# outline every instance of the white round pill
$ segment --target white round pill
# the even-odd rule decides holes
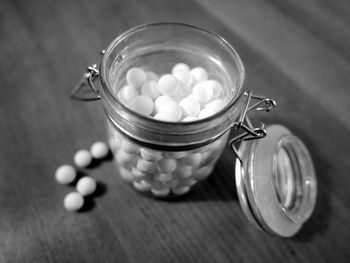
[[[135,156],[135,154],[129,153],[122,150],[119,150],[116,155],[116,160],[119,165],[124,166],[130,163],[134,160]]]
[[[140,150],[140,154],[142,158],[148,161],[157,161],[161,159],[162,157],[162,153],[158,151],[151,150],[149,149],[141,148]]]
[[[174,101],[169,101],[166,103],[162,104],[159,108],[158,114],[159,113],[166,112],[171,114],[175,116],[176,116],[176,121],[180,120],[182,115],[182,111],[179,105]]]
[[[192,166],[185,164],[182,164],[178,165],[175,171],[173,172],[177,175],[183,178],[190,177],[192,174]]]
[[[115,153],[116,153],[121,145],[121,143],[119,139],[115,138],[110,138],[108,141],[109,146],[112,152]]]
[[[175,115],[167,112],[161,112],[157,113],[154,117],[154,119],[161,120],[159,121],[173,122],[177,122],[178,120],[178,116]]]
[[[189,71],[190,71],[190,67],[187,64],[183,63],[178,63],[174,65],[171,71],[172,73],[173,74],[179,71],[184,71],[182,70]]]
[[[129,86],[125,86],[120,90],[119,90],[118,94],[118,98],[126,105],[128,105],[132,100],[133,99],[139,95],[139,92],[133,87]]]
[[[208,80],[206,85],[211,86],[213,90],[213,97],[214,99],[220,97],[221,95],[224,91],[222,86],[218,81],[214,80]]]
[[[159,91],[164,95],[170,96],[171,95],[175,93],[179,87],[179,85],[178,81],[174,76],[170,74],[165,74],[167,75],[164,75],[159,79],[158,86]]]
[[[202,159],[201,153],[193,153],[188,155],[182,159],[182,162],[189,165],[194,169],[196,169],[199,165],[201,162],[201,157]]]
[[[140,68],[135,68],[137,67],[129,69],[126,75],[126,78],[129,85],[135,88],[140,88],[142,85],[147,79],[146,73]]]
[[[188,117],[186,116],[191,116],[196,117],[200,111],[200,105],[198,101],[194,98],[190,96],[181,100],[179,104],[182,110],[183,116]]]
[[[132,174],[134,175],[135,179],[139,179],[146,178],[147,176],[147,174],[145,172],[141,171],[138,169],[134,167],[133,167],[131,171]]]
[[[189,122],[197,120],[197,118],[193,116],[189,116],[185,117],[182,121],[185,122]]]
[[[149,97],[154,100],[160,96],[161,94],[158,88],[158,83],[156,81],[150,80],[152,81],[146,81],[142,86],[141,90],[141,94]]]
[[[141,171],[149,174],[154,172],[155,170],[155,166],[154,162],[148,161],[141,158],[140,158],[137,163],[137,166],[135,167]]]
[[[166,187],[165,187],[161,189],[155,189],[155,188],[150,191],[154,194],[152,195],[154,195],[158,197],[162,197],[166,196],[170,193],[170,189]]]
[[[177,72],[173,74],[173,76],[186,86],[190,86],[192,84],[193,80],[192,81],[192,76],[189,71],[181,70],[183,71],[177,71]]]
[[[207,165],[209,166],[204,166],[199,169],[198,170],[194,172],[193,177],[198,180],[202,180],[209,176],[213,168],[214,167]]]
[[[191,177],[187,177],[189,178],[185,178],[179,181],[178,187],[191,186],[197,183],[197,180]]]
[[[192,76],[196,83],[203,82],[201,81],[206,81],[208,78],[208,74],[204,68],[200,67],[197,67],[193,68],[190,72]]]
[[[175,152],[165,152],[164,154],[165,158],[169,158],[178,159],[185,157],[188,153],[187,151],[177,151]]]
[[[79,193],[75,192],[70,192],[72,193],[67,194],[64,199],[64,206],[66,210],[71,211],[76,211],[82,208],[84,204],[84,200],[83,196]]]
[[[154,107],[152,99],[150,97],[143,95],[141,95],[136,97],[131,101],[130,105],[130,109],[142,115],[149,116],[153,111],[153,107]]]
[[[126,140],[123,140],[121,144],[121,149],[126,152],[129,153],[137,153],[139,151],[139,147],[135,145],[136,144],[130,142]]]
[[[175,65],[172,70],[172,75],[182,83],[187,86],[190,86],[192,82],[192,76],[190,72],[190,68],[186,64],[182,63],[178,63],[180,64]]]
[[[164,184],[158,181],[149,179],[148,178],[147,183],[149,183],[150,184],[152,189],[156,189],[160,190],[160,189],[164,188]]]
[[[172,180],[173,179],[173,175],[170,173],[156,173],[156,175],[155,173],[153,177],[154,179],[155,180],[161,182],[168,182]]]
[[[212,99],[214,92],[213,85],[212,87],[211,82],[205,81],[204,81],[196,84],[193,88],[192,93],[193,97],[199,101],[204,103],[209,101]]]
[[[76,152],[74,156],[74,163],[79,167],[86,167],[90,164],[92,160],[92,156],[89,151],[83,149]]]
[[[133,184],[134,188],[138,190],[143,192],[148,191],[151,189],[151,185],[146,181],[144,180],[140,180],[142,181],[137,182],[139,181],[134,181]]]
[[[61,184],[69,184],[73,182],[75,180],[76,176],[76,171],[74,167],[66,164],[61,166],[56,170],[55,175],[56,181]]]
[[[176,195],[182,195],[188,192],[189,192],[190,188],[190,186],[182,186],[178,187],[172,188],[172,192]]]
[[[86,177],[82,177],[78,182],[76,188],[78,193],[79,193],[84,196],[86,196],[92,194],[96,189],[97,185],[96,181],[92,178],[88,176],[84,176]]]
[[[211,116],[215,114],[216,112],[215,113],[212,109],[208,108],[204,108],[204,109],[200,111],[197,117],[199,119],[203,119]]]
[[[159,112],[159,110],[163,105],[169,103],[167,102],[172,101],[174,100],[170,97],[168,96],[161,96],[157,98],[154,103],[155,112]]]
[[[189,94],[189,91],[188,93],[187,88],[185,89],[181,88],[185,85],[180,85],[178,89],[171,95],[170,96],[174,101],[178,103],[180,101],[184,98],[185,94]],[[189,89],[190,91],[191,93],[191,89]]]
[[[154,72],[149,71],[147,72],[146,73],[147,80],[154,81],[158,82],[159,78]]]
[[[214,112],[216,113],[217,112],[221,110],[225,105],[224,101],[222,99],[218,98],[219,99],[216,99],[204,105],[204,108],[208,108]]]
[[[126,181],[128,182],[132,182],[134,180],[134,176],[133,175],[130,171],[125,168],[119,167],[119,173],[122,178]]]
[[[177,186],[178,186],[179,182],[178,178],[176,178],[174,174],[170,174],[172,175],[172,179],[168,181],[162,182],[162,184],[166,187],[173,188]]]
[[[173,172],[176,168],[177,167],[177,163],[175,159],[168,159],[164,158],[157,162],[157,167],[159,171],[165,173],[169,173]]]
[[[108,155],[109,151],[109,149],[106,143],[102,142],[95,142],[91,147],[90,151],[92,156],[96,159],[100,159],[104,158]]]

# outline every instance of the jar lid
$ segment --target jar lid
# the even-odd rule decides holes
[[[317,192],[317,188],[316,177],[314,167],[309,153],[302,141],[296,137],[286,128],[280,125],[272,125],[267,128],[267,135],[263,139],[251,141],[242,141],[238,151],[241,160],[236,158],[235,174],[236,176],[236,185],[240,203],[245,214],[251,223],[257,227],[270,233],[284,237],[289,237],[297,233],[298,231],[311,215],[315,205]]]

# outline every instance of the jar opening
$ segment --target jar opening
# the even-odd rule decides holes
[[[226,132],[238,118],[242,110],[243,106],[245,73],[243,65],[237,53],[229,43],[215,33],[186,24],[176,23],[157,23],[138,26],[122,34],[111,43],[104,54],[101,65],[101,97],[106,113],[120,129],[140,140],[147,140],[153,143],[174,145],[179,144],[187,144],[193,142],[200,142],[217,136]],[[124,85],[128,70],[133,67],[141,67],[145,72],[149,70],[161,74],[170,70],[170,63],[188,63],[191,67],[207,65],[211,74],[219,79],[227,89],[225,96],[229,98],[225,106],[208,117],[193,121],[185,122],[173,122],[157,120],[137,113],[124,105],[116,94],[115,89],[120,90]]]
[[[101,65],[101,78],[104,94],[113,100],[112,102],[119,105],[129,114],[135,115],[142,119],[146,118],[143,115],[133,111],[123,105],[115,92],[115,87],[123,81],[119,81],[125,78],[125,74],[128,68],[137,66],[152,71],[154,70],[161,74],[166,73],[173,64],[177,62],[187,62],[193,66],[200,66],[204,64],[208,65],[213,76],[218,78],[229,91],[226,95],[229,99],[223,108],[210,117],[179,124],[178,122],[170,123],[172,125],[190,125],[187,123],[198,123],[211,121],[227,111],[242,96],[245,77],[245,70],[242,62],[236,50],[224,39],[220,36],[210,31],[191,25],[180,23],[152,23],[138,26],[131,29],[122,34],[111,43],[104,54]],[[157,123],[164,123],[165,121],[151,119],[146,117],[148,120]],[[206,42],[210,44],[201,44]]]
[[[283,147],[277,153],[276,167],[277,167],[275,175],[274,173],[275,182],[275,186],[277,198],[282,206],[285,210],[289,210],[293,206],[295,199],[296,195],[295,190],[295,173],[289,156],[287,152]]]
[[[275,193],[281,207],[290,220],[300,224],[305,222],[310,216],[314,207],[316,197],[315,174],[313,165],[306,148],[298,138],[292,135],[289,135],[282,137],[278,144],[278,146],[273,159],[273,174],[275,189]]]

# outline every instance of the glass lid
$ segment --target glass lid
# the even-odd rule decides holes
[[[238,151],[241,161],[237,157],[235,169],[237,191],[242,208],[246,216],[253,225],[270,233],[284,237],[289,237],[297,233],[302,226],[308,219],[311,215],[315,205],[317,192],[317,188],[316,177],[314,167],[309,153],[302,141],[296,137],[286,128],[280,125],[272,125],[266,128],[267,134],[265,138],[259,140],[249,141],[242,141]]]

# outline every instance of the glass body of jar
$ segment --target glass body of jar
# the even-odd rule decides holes
[[[168,197],[186,194],[191,188],[210,174],[224,147],[227,143],[230,128],[240,116],[244,106],[244,91],[245,73],[243,65],[237,53],[232,46],[219,36],[211,32],[195,27],[183,24],[173,23],[159,23],[139,26],[128,31],[118,37],[109,45],[103,57],[100,70],[101,90],[101,97],[108,121],[109,142],[113,151],[120,176],[131,183],[137,190],[158,197]],[[210,78],[219,81],[224,88],[224,93],[227,103],[221,110],[206,118],[189,122],[170,122],[160,121],[137,113],[131,110],[123,104],[117,95],[118,91],[125,85],[127,71],[134,66],[161,75],[171,71],[173,65],[181,62],[193,67],[201,67],[206,69]]]

